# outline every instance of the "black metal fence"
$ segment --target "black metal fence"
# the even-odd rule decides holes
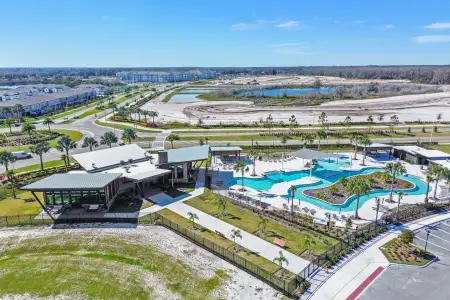
[[[140,219],[140,223],[150,223],[160,225],[172,230],[189,240],[211,252],[221,258],[226,260],[279,290],[290,296],[297,294],[301,282],[298,281],[296,277],[288,281],[280,278],[272,273],[266,270],[246,259],[223,247],[185,227],[174,222],[157,213],[152,213],[154,214],[147,215]]]

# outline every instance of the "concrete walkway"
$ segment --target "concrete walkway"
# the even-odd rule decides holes
[[[365,247],[354,256],[350,255],[351,256],[342,262],[333,270],[327,274],[322,270],[313,275],[310,279],[313,284],[302,299],[327,300],[331,299],[335,300],[342,299],[346,299],[374,272],[380,267],[385,268],[389,265],[388,261],[378,248],[387,242],[395,238],[405,229],[416,230],[434,223],[450,218],[450,212],[447,212],[418,220],[397,227],[393,227],[385,234],[371,243],[369,247]]]
[[[152,144],[152,148],[155,149],[164,149],[165,147],[165,141],[167,137],[171,134],[171,130],[163,130],[156,136]]]

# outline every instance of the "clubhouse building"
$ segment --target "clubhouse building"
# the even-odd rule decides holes
[[[72,171],[64,174],[55,174],[21,188],[31,192],[44,209],[56,206],[68,209],[82,208],[86,210],[90,207],[94,206],[104,210],[108,210],[120,194],[124,194],[144,198],[149,191],[156,188],[164,191],[173,188],[175,184],[193,182],[197,180],[200,165],[209,159],[210,149],[208,145],[165,150],[155,154],[151,154],[134,143],[122,146],[78,154],[72,156],[80,165],[83,170]],[[35,192],[43,192],[44,203],[36,196]]]

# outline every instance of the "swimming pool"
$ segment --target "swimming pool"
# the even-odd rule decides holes
[[[313,198],[303,194],[303,191],[310,189],[321,188],[331,185],[343,177],[349,177],[364,174],[368,174],[384,169],[378,168],[370,167],[355,171],[344,171],[339,168],[344,167],[348,167],[350,163],[346,161],[337,162],[333,160],[321,160],[317,166],[312,170],[312,176],[321,180],[316,183],[304,185],[298,185],[294,198],[299,200],[308,202],[321,208],[333,211],[354,211],[356,207],[356,197],[352,195],[344,204],[338,205],[333,205],[321,200]],[[269,190],[273,185],[278,183],[296,180],[309,176],[309,170],[301,170],[303,171],[284,172],[272,173],[262,178],[244,178],[244,185],[255,190]],[[411,175],[401,176],[399,178],[412,182],[416,187],[403,191],[408,195],[425,195],[426,189],[426,183],[421,180],[417,177]],[[360,196],[359,209],[371,198],[378,196],[384,196],[389,195],[390,190],[379,190],[371,192],[369,195]],[[241,184],[241,177],[235,177],[228,182],[232,185]],[[288,196],[290,191],[287,190],[284,196]]]

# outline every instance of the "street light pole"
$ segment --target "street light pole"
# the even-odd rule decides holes
[[[426,253],[428,240],[430,234],[430,230],[428,230],[426,231],[427,235],[426,238],[425,249],[424,249]]]

